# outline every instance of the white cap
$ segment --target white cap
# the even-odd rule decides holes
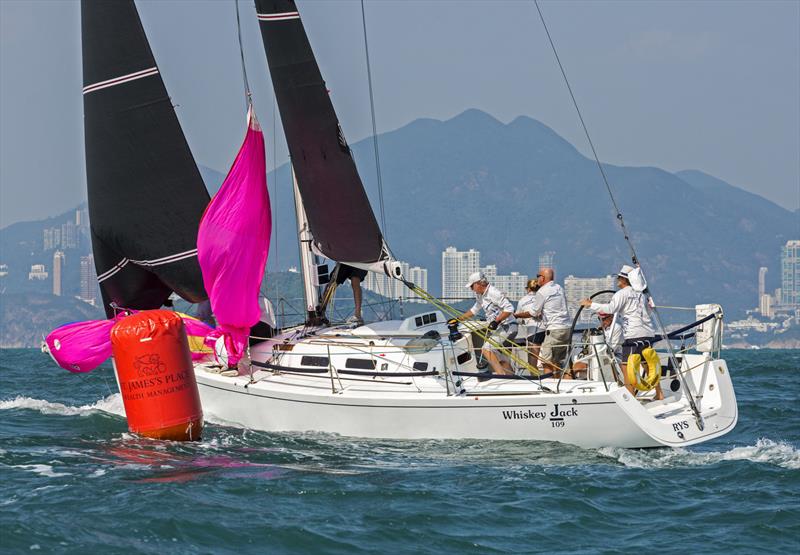
[[[622,277],[627,279],[629,277],[629,273],[633,271],[635,269],[634,268],[628,265],[623,265],[618,274],[619,277]]]
[[[468,277],[468,282],[465,286],[468,290],[475,283],[486,279],[484,274],[480,272],[474,272]]]

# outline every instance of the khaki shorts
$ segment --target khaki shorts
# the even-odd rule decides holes
[[[499,345],[503,345],[509,339],[516,337],[517,327],[514,323],[509,325],[501,325],[488,336],[489,341]],[[498,351],[498,348],[494,345],[487,341],[483,345],[482,349]]]
[[[565,357],[566,357],[570,335],[570,329],[547,330],[540,352],[540,357],[558,366],[562,366]]]

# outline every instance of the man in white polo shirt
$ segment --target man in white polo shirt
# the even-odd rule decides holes
[[[588,299],[581,300],[581,305],[595,311],[616,315],[621,321],[624,341],[622,345],[622,368],[624,373],[629,355],[634,354],[642,354],[643,350],[655,344],[655,332],[648,312],[647,299],[642,290],[638,291],[630,284],[636,269],[624,264],[617,276],[617,289],[609,303],[598,303]],[[659,383],[656,387],[656,399],[663,399],[663,394]],[[633,384],[625,383],[628,390],[634,394]]]
[[[483,311],[491,334],[488,338],[491,342],[500,345],[504,343],[510,334],[516,333],[516,324],[513,312],[513,305],[504,293],[490,284],[485,276],[480,272],[474,272],[469,277],[466,287],[475,293],[476,301],[472,308],[460,316],[457,320],[466,320]],[[495,348],[487,340],[482,349],[482,354],[492,368],[493,373],[509,375],[513,374],[508,361],[499,359]]]
[[[537,275],[537,279],[540,286],[536,294],[530,311],[534,318],[542,318],[546,323],[545,330],[545,337],[540,352],[540,356],[549,370],[558,373],[567,353],[570,336],[570,330],[571,324],[564,291],[554,280],[554,271],[550,268],[541,268]]]

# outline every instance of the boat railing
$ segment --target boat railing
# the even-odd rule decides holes
[[[272,359],[255,365],[276,372],[318,375],[327,374],[333,390],[344,380],[412,378],[439,375],[446,380],[449,394],[460,391],[460,382],[469,377],[535,381],[544,387],[541,381],[557,377],[556,392],[560,389],[565,378],[601,381],[607,391],[613,384],[622,385],[624,380],[619,358],[604,356],[612,351],[610,346],[599,343],[596,338],[602,334],[591,335],[592,326],[573,329],[573,340],[566,345],[567,353],[562,362],[544,361],[538,354],[538,346],[531,343],[529,337],[496,345],[497,351],[510,366],[514,374],[506,375],[482,368],[482,343],[489,338],[489,330],[473,322],[462,328],[470,338],[468,344],[459,346],[460,351],[472,353],[469,360],[473,360],[479,365],[464,365],[455,353],[456,345],[442,337],[434,346],[423,351],[441,353],[442,365],[435,371],[421,371],[414,363],[413,354],[422,352],[419,347],[381,342],[378,347],[368,338],[353,338],[350,342],[339,336],[303,336],[303,356],[325,358],[325,368],[281,364],[281,359],[292,352],[291,346],[297,341],[284,341],[278,345]],[[681,366],[685,355],[694,350],[700,350],[716,358],[720,357],[722,309],[688,324],[668,326],[667,337],[673,342],[673,352],[680,360],[676,361]],[[378,361],[373,368],[340,368],[335,365],[331,350],[332,344],[336,345],[335,357],[362,357]],[[721,324],[714,327],[711,342],[713,349],[697,344],[697,328],[715,318]],[[670,359],[661,374],[673,377],[691,368],[674,368]],[[695,311],[694,307],[663,307],[657,307],[663,311]],[[418,333],[406,336],[394,334],[393,339],[420,337]],[[320,353],[308,349],[308,345],[319,345]],[[586,364],[586,369],[575,369],[578,363]],[[666,338],[658,336],[656,348]],[[703,341],[710,341],[706,332]]]

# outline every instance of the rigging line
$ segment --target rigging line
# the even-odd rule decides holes
[[[384,239],[388,238],[385,218],[384,200],[382,182],[382,175],[380,167],[379,150],[376,125],[376,120],[372,80],[368,44],[368,39],[365,14],[364,0],[361,1],[362,26],[363,30],[366,62],[368,81],[373,139],[377,178],[381,224]]]
[[[272,267],[276,269],[276,278],[278,273],[279,253],[279,245],[280,241],[278,236],[279,230],[279,216],[280,212],[278,209],[278,179],[277,150],[277,117],[276,100],[273,93],[272,114],[273,177],[273,195],[275,203],[275,209],[273,209],[274,240],[269,244],[274,246],[276,264]],[[278,278],[275,285],[275,299],[281,299],[279,285],[280,279]]]
[[[622,214],[618,206],[607,178],[606,174],[600,161],[575,97],[563,66],[537,0],[533,0],[535,6],[563,77],[579,119],[613,205],[616,212],[616,216],[619,221],[626,241],[630,250],[633,264],[639,266],[640,264],[632,241],[626,228]],[[644,293],[652,303],[653,307],[648,307],[648,312],[652,311],[654,317],[662,335],[667,336],[666,329],[663,323],[658,310],[654,307],[653,297],[649,290],[645,289]],[[696,405],[694,398],[689,389],[685,388],[687,398],[699,429],[703,431],[704,425],[699,410]],[[669,358],[673,365],[677,365],[675,353],[668,337],[666,343]]]
[[[234,0],[236,11],[236,15],[237,31],[243,79],[246,100],[248,107],[252,104],[251,92],[248,79],[245,61],[242,36],[240,15],[239,4],[239,0]]]
[[[600,161],[593,142],[591,138],[567,76],[540,8],[538,0],[534,0],[534,3],[550,44],[576,111],[596,163],[616,213],[616,217],[619,221],[626,241],[630,249],[633,263],[638,265],[638,259],[634,247],[630,238],[621,212],[615,198],[603,167]]]

